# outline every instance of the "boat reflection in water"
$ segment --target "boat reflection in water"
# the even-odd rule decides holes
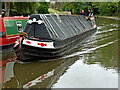
[[[16,62],[14,65],[13,70],[14,74],[14,78],[13,76],[10,81],[8,81],[4,84],[4,88],[51,88],[53,84],[55,84],[59,78],[59,77],[63,75],[69,67],[70,66],[74,63],[75,63],[75,61],[79,59],[79,56],[75,56],[73,57],[56,60],[51,62],[34,62],[25,64],[21,64]]]

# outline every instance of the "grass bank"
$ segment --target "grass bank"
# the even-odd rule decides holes
[[[56,13],[60,15],[68,15],[66,13],[58,11],[59,10],[55,10],[50,8],[48,10],[50,14],[52,14]]]

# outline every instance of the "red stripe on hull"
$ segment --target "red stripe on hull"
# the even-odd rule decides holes
[[[4,17],[5,20],[24,20],[30,18],[28,17]]]

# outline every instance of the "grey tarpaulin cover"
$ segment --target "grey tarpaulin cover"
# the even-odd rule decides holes
[[[64,40],[75,36],[78,35],[82,34],[82,33],[87,31],[91,29],[92,27],[92,25],[83,17],[85,16],[81,16],[67,15],[58,15],[60,16],[56,15],[42,14],[34,14],[32,15],[31,15],[28,21],[31,20],[32,23],[27,23],[25,28],[24,30],[27,34],[28,32],[28,37],[32,37],[33,35],[33,37],[42,39],[47,40]],[[39,20],[42,23],[38,23]],[[36,19],[35,21],[33,20]]]

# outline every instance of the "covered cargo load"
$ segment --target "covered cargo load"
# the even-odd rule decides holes
[[[83,17],[85,16],[80,16],[64,15],[58,15],[60,16],[54,15],[45,15],[39,14],[41,15],[31,15],[31,16],[28,21],[24,31],[25,32],[28,34],[28,37],[33,37],[42,39],[53,40],[64,40],[68,38],[70,38],[85,32],[91,29],[92,29],[93,26]]]

